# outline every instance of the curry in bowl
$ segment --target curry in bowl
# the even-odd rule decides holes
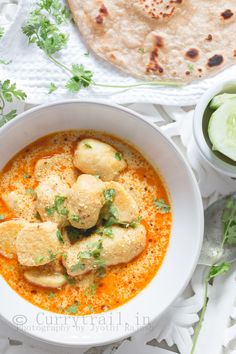
[[[111,310],[127,302],[143,290],[156,274],[167,251],[171,233],[172,215],[168,192],[162,179],[158,173],[138,150],[116,137],[93,131],[64,131],[41,138],[18,153],[2,170],[0,176],[0,273],[12,288],[20,295],[33,304],[43,309],[62,314],[85,315]]]

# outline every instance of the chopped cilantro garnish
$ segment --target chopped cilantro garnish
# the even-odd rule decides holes
[[[115,197],[116,193],[115,189],[109,189],[105,191],[104,192],[104,196],[106,201],[109,202],[113,202],[113,201]]]
[[[51,261],[54,261],[56,258],[56,254],[54,254],[52,250],[47,251],[49,252],[49,256]]]
[[[49,300],[50,299],[55,298],[56,294],[53,292],[49,292],[48,295]]]
[[[115,154],[115,158],[119,161],[123,160],[122,159],[122,154],[120,152],[116,152]]]
[[[75,304],[69,307],[66,311],[68,313],[76,314],[78,311],[78,309],[80,305],[81,304],[77,301],[76,303],[75,301]]]
[[[58,239],[61,243],[64,243],[63,237],[61,232],[62,231],[58,230],[56,231],[56,235]]]
[[[154,204],[158,211],[159,212],[162,214],[165,214],[170,212],[170,206],[166,204],[164,200],[163,199],[159,199],[159,201],[156,197],[154,200]]]
[[[92,146],[88,143],[84,143],[85,148],[88,149],[92,149]]]
[[[44,256],[37,256],[35,259],[35,263],[38,264],[42,263],[44,260]]]
[[[55,212],[63,216],[67,216],[68,214],[68,209],[64,207],[62,207],[63,204],[67,198],[63,196],[56,196],[55,198],[54,205],[45,207],[45,210],[48,216],[53,216]]]
[[[54,83],[50,83],[49,90],[48,89],[48,94],[51,94],[57,90],[58,88]]]
[[[71,215],[69,218],[70,220],[75,222],[79,222],[80,218],[78,215]]]

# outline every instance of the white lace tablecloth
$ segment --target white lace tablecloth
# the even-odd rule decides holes
[[[198,315],[203,303],[203,281],[207,268],[202,266],[198,266],[188,287],[182,295],[153,326],[120,343],[101,348],[73,349],[60,348],[36,341],[24,336],[0,320],[0,354],[24,354],[75,353],[79,354],[87,351],[92,354],[171,354],[175,353],[190,354],[192,342],[193,329],[198,320]],[[135,103],[127,106],[146,116],[147,121],[153,122],[162,127],[163,131],[179,146],[193,169],[197,178],[205,206],[218,199],[221,195],[225,195],[236,190],[236,181],[222,175],[215,171],[203,160],[198,152],[193,139],[192,130],[193,107],[185,107],[161,106],[149,104],[139,104]],[[236,354],[236,266],[233,266],[228,274],[218,278],[210,288],[208,306],[196,350],[196,354]],[[11,20],[17,0],[4,0],[0,0],[0,25],[7,27]],[[19,112],[32,107],[28,104],[14,103]]]

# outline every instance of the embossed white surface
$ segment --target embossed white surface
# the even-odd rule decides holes
[[[195,104],[204,91],[210,87],[214,82],[232,77],[236,75],[236,65],[215,76],[180,88],[160,87],[151,88],[149,87],[126,90],[94,87],[89,89],[83,90],[74,95],[69,94],[64,86],[68,78],[67,74],[48,60],[40,50],[34,46],[28,46],[27,39],[22,33],[21,26],[30,10],[37,0],[19,0],[19,7],[16,16],[17,21],[12,24],[5,37],[0,43],[0,57],[13,60],[12,64],[5,66],[0,66],[0,75],[4,78],[10,76],[28,93],[28,102],[37,104],[63,98],[75,97],[105,99],[109,97],[109,101],[123,104],[133,102],[144,102],[171,105],[188,105]],[[76,27],[71,23],[64,28],[70,35],[68,47],[59,54],[58,58],[67,65],[74,63],[81,63],[94,72],[94,80],[101,83],[118,84],[130,84],[135,82],[135,79],[123,73],[104,61],[98,59],[92,54],[88,56],[83,55],[88,51],[82,40]],[[53,82],[60,88],[51,95],[47,94],[50,82]],[[6,2],[11,0],[0,0]]]
[[[194,325],[198,320],[198,313],[202,306],[203,300],[203,283],[204,275],[207,271],[206,267],[198,266],[192,279],[191,283],[184,293],[172,306],[151,330],[149,328],[137,334],[130,340],[103,348],[90,349],[88,353],[121,354],[171,354],[175,353],[190,354]],[[212,169],[201,157],[195,145],[192,134],[192,121],[193,111],[188,108],[184,110],[179,107],[161,106],[133,103],[129,107],[145,115],[147,120],[157,123],[179,145],[195,172],[206,207],[221,196],[236,190],[236,181],[221,175]],[[218,278],[210,289],[210,299],[199,341],[196,350],[196,354],[236,354],[236,267],[234,267],[229,274]],[[84,350],[71,350],[50,346],[25,337],[0,321],[0,354],[38,354],[62,353],[81,354]],[[13,0],[0,0],[0,24],[8,28],[12,19],[16,14],[16,5],[9,5],[10,1],[17,3]],[[30,98],[38,95],[44,102],[46,90],[41,87],[42,82],[35,74],[33,64],[29,65],[30,73],[27,78],[31,83],[28,90],[36,90],[29,98],[29,102],[35,102]],[[15,79],[21,85],[24,81],[18,79],[17,74],[21,64],[19,63],[8,71],[3,72],[0,66],[0,77]],[[15,103],[19,112],[29,108],[22,103]],[[129,99],[133,102],[139,99],[134,94],[129,92]],[[123,95],[127,96],[127,92],[111,98],[119,101]],[[161,102],[166,103],[167,96],[161,92]],[[53,73],[51,68],[48,73],[52,82]],[[11,28],[7,35],[8,39],[14,40],[10,36]],[[169,104],[178,103],[171,98]],[[17,60],[17,45],[16,49],[15,58],[7,58]],[[32,56],[37,55],[31,47]],[[160,98],[159,94],[156,90],[158,103]],[[25,43],[21,41],[19,45],[24,47]],[[186,103],[192,103],[188,96]],[[21,0],[26,4],[29,0]],[[13,41],[12,48],[17,41]],[[194,103],[198,96],[194,96]],[[53,100],[59,97],[54,95]],[[96,93],[90,92],[91,96]],[[55,72],[55,77],[59,74]],[[61,94],[63,90],[57,92]],[[147,90],[143,91],[147,95]],[[128,100],[119,102],[127,102]]]

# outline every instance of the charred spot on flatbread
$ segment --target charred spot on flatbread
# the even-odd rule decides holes
[[[215,55],[208,59],[207,67],[208,66],[210,68],[214,67],[219,66],[223,63],[224,59],[222,55],[216,54]]]
[[[212,34],[208,34],[208,36],[206,38],[207,41],[212,41],[213,39],[213,38]]]
[[[156,20],[165,20],[170,18],[174,14],[177,9],[184,1],[185,0],[139,0],[135,2],[134,7],[145,16]]]
[[[228,20],[235,14],[229,9],[225,10],[225,11],[221,13],[221,18],[222,16],[223,20]]]
[[[197,59],[198,59],[199,55],[199,50],[195,48],[190,48],[185,54],[185,55],[188,60],[193,60],[193,61]]]
[[[233,57],[236,57],[236,50],[234,50],[233,53]]]
[[[149,73],[161,74],[165,71],[164,70],[160,64],[158,62],[158,48],[156,48],[151,51],[149,59],[149,62],[146,68],[146,72]]]
[[[160,48],[163,47],[164,47],[164,38],[158,35],[156,35],[154,39],[156,46]]]
[[[104,20],[105,17],[108,16],[108,11],[105,5],[102,3],[99,9],[98,14],[95,19],[96,23],[99,24],[103,24]]]

